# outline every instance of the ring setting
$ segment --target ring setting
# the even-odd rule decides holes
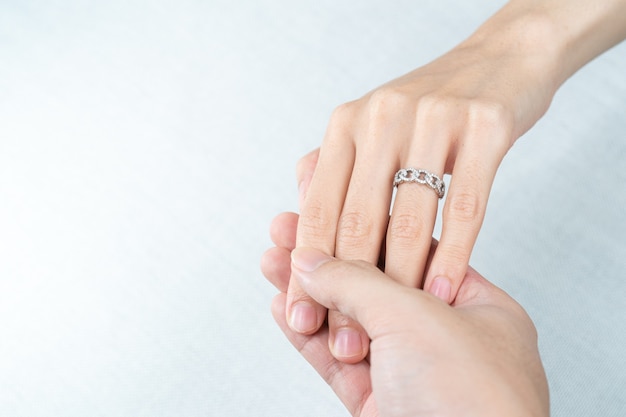
[[[445,194],[445,184],[443,180],[436,175],[428,171],[422,169],[408,168],[403,168],[396,172],[392,186],[397,187],[401,184],[407,182],[413,182],[426,185],[433,189],[437,194],[440,200]]]

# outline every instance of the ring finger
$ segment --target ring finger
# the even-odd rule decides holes
[[[414,177],[415,181],[404,181],[398,184],[387,233],[386,246],[385,273],[405,285],[413,287],[421,286],[428,252],[430,247],[437,210],[439,196],[437,191],[423,181],[435,184],[443,175],[448,150],[432,146],[432,142],[427,142],[416,136],[413,146],[404,160],[405,165],[399,168],[413,168],[420,171],[406,174],[410,179]]]

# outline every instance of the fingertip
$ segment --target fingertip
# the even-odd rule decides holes
[[[465,270],[461,271],[457,270],[444,269],[444,271],[439,270],[427,278],[424,286],[424,290],[450,305],[454,303],[458,295],[458,292],[464,280],[465,274]]]
[[[277,246],[291,250],[295,247],[296,235],[298,220],[298,214],[291,212],[284,212],[277,215],[270,224],[270,237],[273,243]]]
[[[279,324],[285,324],[286,299],[286,293],[279,293],[272,299],[270,308],[273,317],[275,321]]]
[[[463,271],[457,271],[459,274],[440,273],[428,278],[424,290],[453,306],[468,305],[476,303],[493,302],[496,300],[494,296],[502,291],[476,271],[470,265]],[[450,283],[450,293],[446,298],[445,279]]]
[[[333,356],[338,360],[345,363],[352,364],[358,363],[366,358],[368,353],[370,340],[366,333],[350,327],[335,330],[329,340],[329,348]]]
[[[452,285],[451,280],[444,276],[436,276],[433,280],[428,292],[450,305],[451,300],[452,290]]]
[[[320,149],[319,147],[304,155],[298,162],[296,168],[296,177],[299,184],[303,181],[306,176],[312,176],[315,170],[316,165],[319,158]]]
[[[270,248],[266,250],[265,250],[262,255],[259,262],[259,267],[261,271],[265,278],[268,278],[268,272],[270,272],[272,263],[271,260],[272,253],[275,248]]]
[[[303,207],[308,190],[313,177],[319,156],[319,147],[301,158],[297,165],[296,172],[296,177],[298,185],[299,203],[300,208]]]
[[[433,257],[428,269],[427,279],[425,280],[424,289],[428,292],[436,296],[449,304],[453,303],[466,274],[471,251],[471,246],[460,245],[455,242],[450,242],[450,236],[442,236],[442,240],[437,246]]]
[[[308,335],[315,333],[322,325],[325,317],[326,308],[318,305],[314,305],[310,300],[300,300],[291,304],[286,315],[288,326],[294,331],[301,334]]]
[[[334,258],[317,249],[304,247],[294,249],[291,253],[291,261],[294,268],[295,269],[302,273],[313,272],[323,264],[334,259]]]
[[[262,255],[260,263],[261,272],[269,282],[275,286],[280,292],[287,292],[291,273],[290,258],[290,254],[288,250],[278,247],[274,247],[269,249]]]

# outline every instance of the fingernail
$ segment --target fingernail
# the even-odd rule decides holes
[[[432,285],[431,284],[430,292],[434,295],[449,304],[449,300],[451,292],[451,282],[446,278],[441,276],[435,278]]]
[[[304,272],[311,272],[318,268],[320,265],[334,259],[320,251],[310,248],[297,248],[292,251],[291,256],[292,263],[294,267]]]
[[[337,357],[348,358],[358,356],[362,356],[363,350],[360,334],[356,330],[348,328],[337,330],[333,346],[333,354]]]
[[[317,329],[317,314],[315,308],[310,304],[306,302],[299,302],[292,306],[290,318],[290,327],[298,333],[309,333]]]

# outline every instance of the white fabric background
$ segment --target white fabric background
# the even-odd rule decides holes
[[[257,262],[269,242],[266,229],[277,212],[296,209],[295,163],[300,156],[320,143],[330,111],[336,106],[434,58],[465,37],[503,2],[446,0],[412,1],[249,0],[57,1],[0,1],[0,416],[344,416],[348,413],[307,363],[303,362],[273,324],[268,305],[275,290],[261,278]],[[550,381],[554,416],[626,416],[626,253],[624,211],[626,200],[626,45],[620,45],[578,73],[562,88],[547,116],[512,149],[501,167],[471,264],[523,303],[538,326],[542,354]]]

